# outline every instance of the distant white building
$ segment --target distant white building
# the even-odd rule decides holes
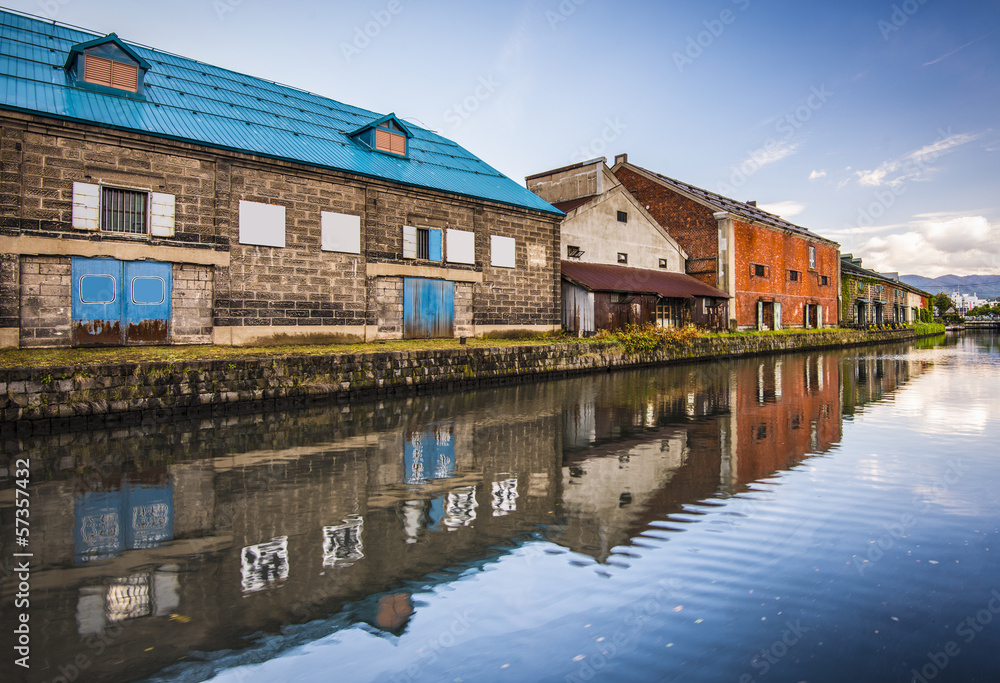
[[[955,292],[950,297],[955,304],[955,308],[959,315],[965,315],[968,311],[988,303],[987,301],[981,299],[974,293],[970,295],[962,294]]]

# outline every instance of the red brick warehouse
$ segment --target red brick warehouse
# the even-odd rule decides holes
[[[614,174],[688,254],[687,273],[729,294],[730,325],[742,329],[780,329],[784,327],[814,328],[838,325],[839,244],[758,208],[755,202],[740,202],[650,171],[629,163],[625,154],[615,158]]]

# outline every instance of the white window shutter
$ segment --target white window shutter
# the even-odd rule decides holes
[[[175,233],[175,195],[153,192],[151,196],[150,225],[150,234],[155,237],[172,237]]]
[[[99,230],[100,196],[100,187],[96,184],[73,182],[72,228],[94,231]]]
[[[823,305],[817,305],[817,328],[820,329],[824,327],[823,314]]]
[[[475,233],[470,231],[464,231],[452,229],[448,229],[446,235],[447,261],[452,263],[475,264]]]
[[[403,225],[403,258],[413,259],[417,258],[417,231],[416,227]]]

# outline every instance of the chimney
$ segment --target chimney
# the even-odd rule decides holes
[[[624,154],[619,154],[615,156],[615,165],[624,164],[628,164],[628,157],[627,153],[622,153]]]

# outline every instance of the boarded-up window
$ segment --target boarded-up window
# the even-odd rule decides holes
[[[452,263],[475,264],[475,232],[447,229],[447,260]]]
[[[126,90],[136,93],[138,84],[138,66],[108,59],[87,53],[84,57],[84,81],[107,87]]]
[[[378,150],[400,155],[406,155],[406,137],[401,134],[378,128],[376,131],[376,147]]]
[[[516,263],[515,256],[515,242],[514,238],[492,235],[491,238],[491,265],[498,267],[514,268]]]
[[[420,259],[442,262],[442,230],[432,228],[420,228],[412,226],[403,226],[403,257],[410,259]]]
[[[285,247],[285,207],[241,200],[239,206],[239,243],[244,244],[277,247]]]
[[[328,251],[359,254],[361,250],[361,216],[334,213],[330,212],[321,212],[321,250]]]

